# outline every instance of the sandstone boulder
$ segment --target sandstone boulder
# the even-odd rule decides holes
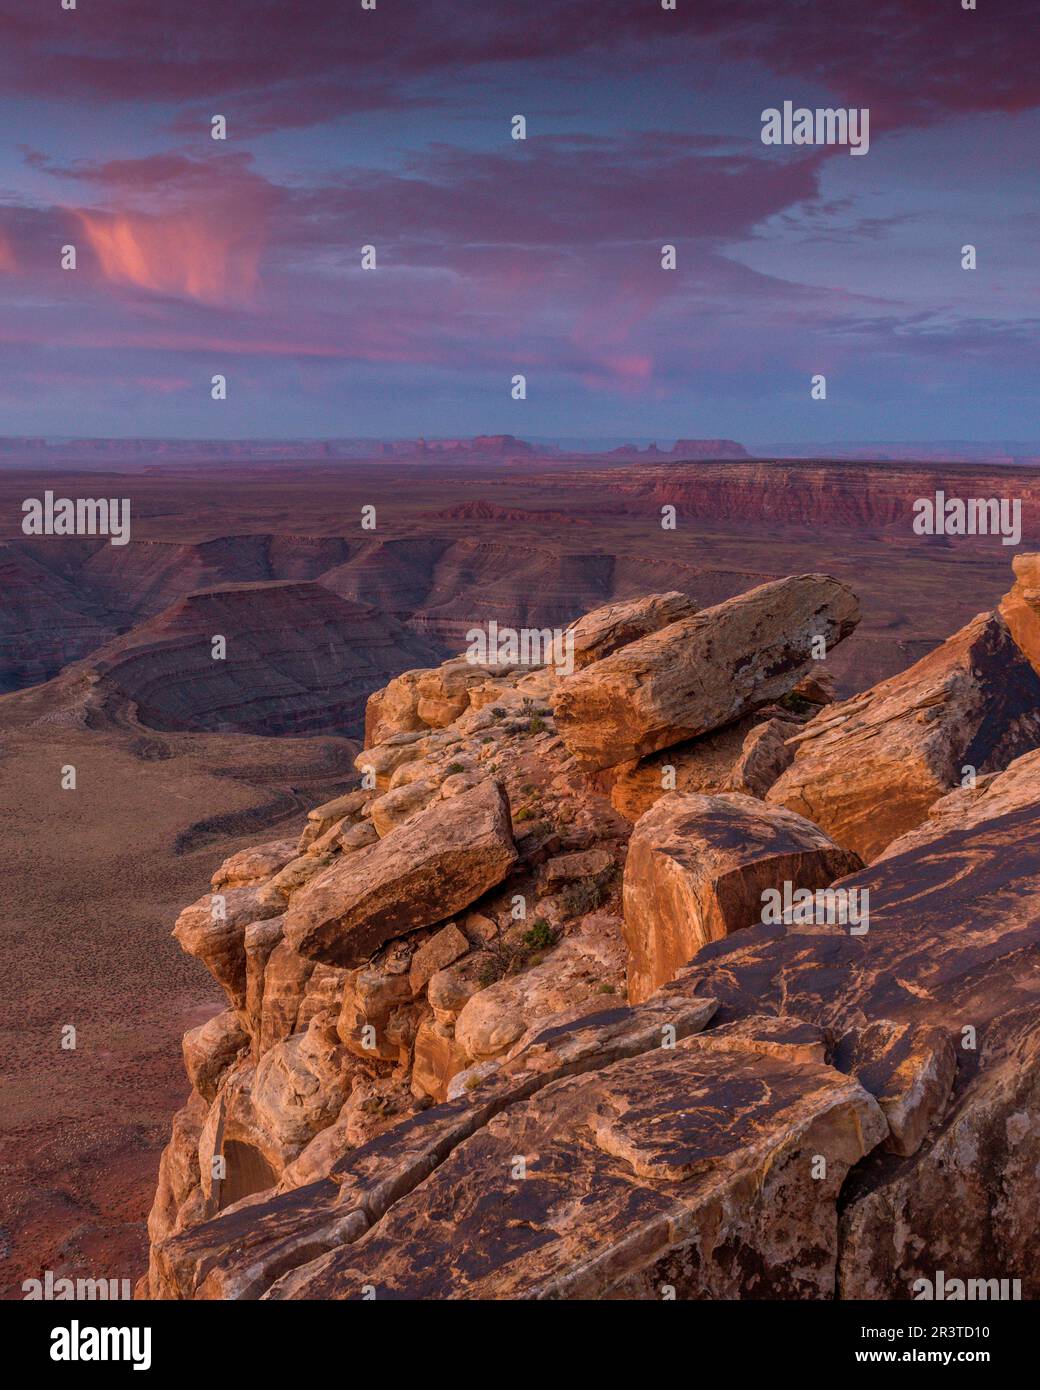
[[[340,831],[338,838],[338,845],[342,852],[349,853],[376,842],[380,838],[378,831],[371,820],[365,820]]]
[[[629,1000],[637,1004],[670,979],[705,945],[762,920],[764,890],[825,888],[838,878],[862,866],[858,856],[837,846],[823,831],[801,817],[740,794],[708,795],[669,793],[638,821],[632,836],[624,876],[624,932],[628,953]]]
[[[402,1060],[402,1040],[409,1041],[414,1035],[416,1023],[412,1015],[412,993],[407,973],[388,970],[384,965],[373,964],[348,972],[337,1024],[338,1035],[347,1048],[362,1058],[376,1058],[396,1062]]]
[[[682,593],[672,591],[625,602],[610,604],[586,614],[571,624],[567,632],[573,635],[575,669],[582,668],[610,655],[624,646],[680,619],[691,616],[698,611],[698,605]]]
[[[257,1133],[248,1137],[265,1151],[279,1153],[279,1168],[299,1153],[317,1133],[335,1120],[351,1087],[353,1060],[320,1020],[314,1020],[307,1030],[278,1043],[269,1049],[257,1065],[251,1089],[251,1098]]]
[[[436,801],[405,824],[393,830],[378,842],[341,860],[295,895],[286,914],[285,933],[287,941],[304,956],[347,967],[363,964],[387,940],[449,918],[503,880],[516,861],[507,800],[500,784],[490,780],[448,801]]]
[[[1012,588],[1002,601],[998,608],[1014,641],[1038,674],[1040,674],[1040,553],[1016,555],[1012,562],[1016,580]]]
[[[249,1044],[249,1037],[242,1027],[237,1014],[232,1010],[225,1010],[184,1035],[182,1046],[185,1068],[194,1089],[208,1101],[213,1100],[223,1075]]]
[[[256,952],[258,968],[262,969],[262,978],[250,993],[250,999],[255,1000],[259,1015],[259,1030],[256,1054],[261,1055],[278,1042],[288,1038],[296,1029],[298,1017],[310,978],[315,968],[315,961],[300,955],[284,938],[284,918],[277,922],[281,930],[273,945],[268,946],[268,938],[249,931],[249,948]]]
[[[1017,756],[1040,744],[1040,678],[1016,645],[1000,615],[983,613],[912,667],[848,701],[827,708],[794,737],[795,759],[767,794],[768,801],[788,807],[816,822],[840,843],[870,862],[896,837],[924,821],[931,804],[969,776],[1002,769]]]
[[[422,758],[426,747],[423,734],[406,732],[394,735],[381,744],[365,748],[355,759],[355,766],[360,774],[374,776],[376,788],[384,792],[388,791],[394,773],[401,767]]]
[[[556,856],[548,860],[542,872],[542,879],[547,889],[554,890],[565,884],[585,881],[602,882],[613,872],[616,862],[614,855],[605,849],[590,849]]]
[[[748,732],[743,741],[740,754],[731,769],[724,789],[762,798],[791,763],[795,753],[789,741],[799,728],[797,722],[781,718],[772,718],[757,725]]]
[[[498,1055],[514,1044],[535,1022],[582,1005],[590,1012],[602,1007],[603,990],[622,995],[623,951],[612,919],[599,918],[595,928],[567,938],[547,953],[542,963],[496,982],[474,994],[460,1011],[455,1026],[455,1040],[470,1060],[479,1061]]]
[[[371,790],[358,789],[341,795],[309,811],[307,823],[298,845],[298,853],[302,854],[316,840],[325,835],[333,825],[343,826],[353,823],[362,813],[366,804],[374,794]]]
[[[439,795],[438,783],[427,778],[422,778],[382,794],[373,801],[370,808],[371,822],[379,837],[383,837],[396,827],[406,823]]]
[[[444,969],[469,952],[471,942],[454,924],[448,924],[423,943],[412,958],[409,971],[409,984],[413,995],[419,994],[434,974]]]
[[[490,675],[500,674],[503,668],[472,663],[463,657],[448,662],[438,668],[422,673],[417,684],[418,698],[416,711],[426,726],[442,728],[452,723],[464,713],[470,704],[469,693],[471,688],[483,685]]]
[[[296,839],[282,839],[252,848],[240,851],[224,861],[211,880],[213,888],[252,886],[272,877],[296,856]]]
[[[468,1065],[471,1059],[455,1038],[454,1027],[428,1018],[419,1027],[415,1041],[412,1077],[412,1091],[418,1097],[427,1096],[437,1101],[445,1101],[451,1079]]]
[[[855,629],[859,614],[855,596],[843,583],[823,575],[808,575],[771,582],[648,635],[559,682],[554,697],[556,724],[566,744],[584,770],[595,770],[638,758],[730,723],[756,707],[783,696],[812,669],[818,638],[829,649]]]
[[[321,872],[327,864],[327,854],[310,853],[310,845],[307,850],[290,861],[276,874],[259,887],[257,901],[265,910],[269,909],[275,914],[281,914],[293,893]]]
[[[480,988],[479,982],[457,969],[447,968],[438,971],[430,977],[427,986],[427,999],[433,1011],[435,1022],[453,1025],[462,1009],[468,1001]]]
[[[366,703],[364,743],[366,748],[382,743],[397,734],[424,730],[426,726],[418,715],[418,680],[425,672],[421,668],[405,672],[391,680],[386,686],[370,695]]]

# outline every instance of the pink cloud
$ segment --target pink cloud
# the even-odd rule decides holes
[[[178,295],[207,303],[244,302],[254,298],[261,247],[251,231],[238,232],[202,211],[161,216],[133,213],[114,214],[81,210],[76,213],[106,279],[170,295]]]

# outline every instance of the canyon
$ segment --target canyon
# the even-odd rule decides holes
[[[211,461],[160,449],[63,459],[41,471],[24,455],[0,467],[0,816],[7,858],[6,954],[17,1005],[4,1027],[6,1297],[41,1269],[93,1277],[140,1276],[149,1254],[144,1219],[154,1197],[156,1163],[185,1090],[178,1040],[201,1027],[221,1058],[237,1056],[226,1010],[264,1006],[247,995],[233,1006],[200,957],[184,953],[168,933],[185,905],[236,854],[261,875],[318,827],[304,851],[335,828],[311,810],[357,792],[368,696],[385,689],[377,743],[400,738],[376,772],[386,804],[367,816],[353,810],[319,854],[368,853],[449,791],[473,792],[469,750],[444,748],[435,778],[409,741],[490,710],[490,733],[518,724],[516,766],[504,769],[513,841],[521,861],[559,902],[599,901],[580,921],[546,908],[532,942],[483,940],[468,908],[454,924],[468,948],[410,990],[414,957],[445,928],[422,924],[405,971],[385,965],[351,992],[358,1029],[401,1012],[404,1031],[312,1140],[352,1154],[400,1125],[449,1105],[450,1068],[494,1063],[515,1022],[565,1015],[602,991],[621,1008],[630,987],[617,870],[635,822],[656,800],[662,764],[675,765],[679,795],[746,795],[812,820],[829,804],[828,757],[847,760],[840,727],[792,745],[823,695],[813,686],[662,749],[590,773],[566,764],[548,688],[530,673],[502,686],[500,670],[483,672],[489,703],[478,710],[467,684],[429,676],[427,700],[448,722],[393,732],[394,710],[411,699],[400,673],[451,664],[473,626],[564,627],[597,610],[673,593],[701,612],[788,576],[825,571],[859,598],[859,625],[827,655],[833,713],[927,657],[1006,594],[1008,553],[994,537],[915,537],[912,502],[943,488],[948,495],[1021,497],[1024,549],[1036,535],[1040,492],[1029,469],[972,465],[545,455],[499,444],[422,459],[228,455]],[[332,999],[337,972],[363,969],[319,960],[303,985],[269,925],[275,914],[244,923],[273,963],[266,1045],[291,1024],[292,1062],[270,1064],[272,1095],[298,1071],[356,1079],[369,1058],[298,1036]],[[1023,585],[986,637],[983,709],[1009,726],[977,759],[981,781],[1011,765],[1030,741],[1028,670],[1002,703],[992,680],[1032,638]],[[20,504],[48,487],[61,496],[130,496],[133,521],[130,543],[113,548],[104,537],[24,537]],[[253,1161],[248,1134],[225,1133],[240,1155],[223,1195],[204,1194],[217,1224],[259,1177],[283,1177],[303,1132]],[[918,808],[947,791],[955,747],[926,748],[901,787]],[[622,1050],[652,1026],[627,1015],[603,1026]],[[955,656],[932,664],[931,689],[960,679]],[[846,852],[870,858],[837,821],[820,824]],[[396,936],[376,948],[399,965],[406,956]],[[434,962],[462,944],[452,935],[429,949]],[[661,529],[661,507],[677,507],[677,530]],[[902,728],[916,727],[911,676]],[[60,1030],[77,1027],[77,1049],[61,1050]],[[61,768],[76,767],[76,791],[61,790]],[[228,660],[212,660],[213,636],[226,638]],[[430,1013],[408,1033],[416,997]],[[757,1036],[739,1046],[756,1057],[768,1044]],[[361,528],[365,506],[376,507],[376,531]],[[680,1002],[683,1019],[700,1018],[702,1005]],[[503,972],[489,988],[469,975]],[[561,1033],[567,1048],[600,1047]],[[851,1171],[876,1161],[847,1154]],[[251,859],[258,843],[282,847]],[[248,876],[230,892],[258,889]]]

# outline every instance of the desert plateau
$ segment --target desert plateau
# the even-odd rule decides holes
[[[248,1378],[337,1374],[341,1331],[391,1332],[392,1368],[430,1374],[426,1319],[472,1340],[490,1331],[545,1375],[538,1305],[566,1304],[589,1376],[625,1327],[688,1330],[746,1376],[818,1377],[920,1364],[1022,1374],[1040,1282],[1040,335],[1040,34],[1033,0],[786,0],[548,0],[534,8],[500,0],[0,1],[0,600],[0,1313],[20,1374]]]
[[[185,1087],[178,1045],[186,1032],[208,1077],[177,1126],[159,1185],[168,1209],[152,1216],[153,1251],[208,1213],[207,1241],[261,1170],[272,1192],[309,1188],[341,1145],[344,1155],[445,1096],[455,1077],[508,1055],[544,1018],[601,1012],[601,990],[639,1006],[718,933],[749,926],[757,911],[747,892],[705,936],[623,913],[620,887],[630,834],[652,820],[665,766],[676,766],[676,795],[758,797],[763,818],[776,800],[814,823],[832,847],[813,879],[836,880],[916,825],[960,778],[951,758],[973,756],[985,778],[1040,743],[1034,670],[999,625],[983,630],[957,666],[951,638],[1010,588],[1009,552],[990,538],[946,538],[923,546],[907,525],[912,498],[936,490],[938,472],[894,463],[676,460],[662,465],[619,458],[532,458],[518,452],[451,463],[230,464],[217,485],[202,467],[46,473],[59,495],[130,496],[139,520],[130,544],[2,536],[5,693],[0,702],[7,901],[5,952],[20,1004],[6,1031],[9,1288],[46,1268],[88,1278],[100,1266],[138,1280],[144,1272],[157,1159]],[[480,706],[467,703],[466,632],[494,621],[506,628],[562,629],[631,607],[636,626],[619,628],[619,661],[652,594],[673,595],[661,612],[669,666],[690,643],[681,620],[812,572],[823,534],[833,555],[830,582],[857,596],[856,617],[835,628],[818,722],[892,684],[898,709],[945,698],[957,671],[987,662],[968,701],[978,731],[912,783],[901,748],[893,786],[868,742],[855,798],[833,772],[841,728],[801,744],[799,729],[816,705],[789,699],[805,662],[691,725],[663,728],[643,747],[598,748],[604,733],[577,692],[596,694],[595,661],[557,682],[537,668],[521,679],[480,668]],[[419,905],[412,930],[341,965],[321,949],[276,947],[277,1023],[206,957],[169,937],[178,913],[215,872],[243,898],[233,930],[261,934],[268,954],[293,893],[245,927],[251,898],[286,865],[305,826],[320,827],[323,855],[302,859],[306,870],[332,863],[350,826],[359,854],[377,831],[388,848],[443,784],[499,789],[510,883],[523,881],[535,927],[510,923],[511,891],[478,877],[457,909]],[[261,1121],[224,1121],[231,1162],[222,1199],[183,1185],[201,1161],[183,1149],[219,1093],[248,1094],[242,1075],[326,1036],[318,1109],[288,1135],[256,1137]],[[460,1046],[456,1008],[412,996],[406,962],[444,916],[436,940],[449,940],[460,1000],[488,970],[507,978],[476,996],[465,1017],[506,990],[509,1025],[490,1017]],[[1000,485],[1022,494],[1025,530],[1034,532],[1039,493],[1030,473],[949,466],[940,476],[967,493]],[[374,712],[405,671],[427,668],[435,688],[433,725],[393,708],[382,723]],[[42,473],[0,472],[0,515],[40,489]],[[358,762],[402,744],[378,775],[388,819],[375,792],[359,792]],[[369,1009],[377,1033],[398,1017],[400,1036],[368,1053],[352,1042]],[[846,1035],[809,1006],[792,1017],[819,1031],[821,1058]],[[623,966],[628,933],[644,933],[654,965]],[[765,609],[763,642],[785,639],[785,615]],[[363,507],[375,506],[379,531],[370,538],[358,525]],[[347,818],[313,809],[346,794]],[[56,1044],[70,1021],[80,1041],[70,1054]],[[661,530],[661,507],[677,507],[679,529]],[[873,829],[865,838],[840,811],[845,804]],[[227,639],[228,660],[212,660],[211,634]],[[466,677],[441,696],[439,668]],[[185,1297],[194,1286],[168,1281],[158,1289]],[[61,788],[64,767],[76,768],[75,794]]]

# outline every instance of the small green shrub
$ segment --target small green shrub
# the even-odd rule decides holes
[[[530,950],[543,950],[549,947],[554,942],[554,931],[545,919],[539,918],[534,920],[531,926],[522,938],[524,945]]]

